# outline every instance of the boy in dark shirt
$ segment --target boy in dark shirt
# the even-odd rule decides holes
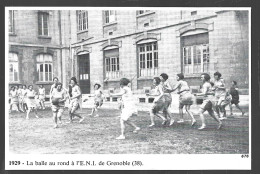
[[[230,115],[233,115],[232,108],[232,104],[236,104],[234,105],[242,112],[242,116],[246,113],[240,108],[239,103],[239,95],[237,86],[237,82],[236,81],[232,81],[232,85],[230,89],[230,93],[232,97],[232,98],[231,102],[229,106],[230,106]]]

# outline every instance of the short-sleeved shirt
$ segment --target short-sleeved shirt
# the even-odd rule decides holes
[[[225,87],[225,84],[224,79],[218,79],[220,80],[215,80],[214,85],[214,87],[216,87],[215,93],[215,97],[225,96],[226,92],[226,89],[224,89],[226,88],[222,89],[218,87],[223,87],[221,88]]]
[[[230,93],[232,97],[233,100],[239,100],[239,96],[238,89],[235,87],[231,87],[230,89]]]
[[[45,88],[39,88],[39,95],[45,95]]]
[[[95,96],[94,100],[96,101],[98,101],[102,100],[102,93],[100,89],[98,89],[94,91],[94,98]]]
[[[12,89],[10,92],[11,97],[14,98],[18,97],[18,91],[16,90],[13,91]]]
[[[77,95],[81,94],[81,91],[79,86],[78,85],[74,85],[76,86],[72,87],[72,93],[71,91],[72,97],[78,96]],[[78,99],[81,97],[76,98]]]
[[[36,96],[34,95],[36,94],[34,90],[29,90],[28,88],[27,93],[27,97],[31,98]]]
[[[66,98],[66,91],[62,89],[60,90],[62,91],[58,91],[58,89],[53,89],[52,94],[52,96],[53,98],[64,99]],[[66,103],[64,102],[60,103],[59,102],[59,106],[63,105]]]
[[[159,96],[156,96],[154,100],[155,101],[157,101],[161,96],[159,95],[163,94],[163,88],[162,84],[160,84],[156,86],[154,90],[155,94]]]
[[[202,93],[206,94],[206,95],[203,96],[203,99],[206,100],[206,99],[211,100],[213,99],[212,95],[207,95],[206,93],[208,93],[212,92],[212,87],[210,83],[209,82],[205,82],[202,87]]]

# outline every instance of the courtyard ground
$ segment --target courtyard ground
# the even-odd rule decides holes
[[[119,110],[114,110],[104,109],[100,110],[100,117],[95,118],[87,116],[90,112],[90,109],[83,109],[81,114],[87,117],[81,124],[76,120],[71,124],[65,124],[56,129],[53,128],[52,113],[49,107],[47,110],[39,110],[40,118],[36,119],[32,113],[29,120],[25,120],[25,113],[12,112],[9,116],[9,141],[10,145],[9,149],[11,153],[24,154],[242,154],[249,153],[249,119],[248,115],[242,117],[237,111],[234,116],[223,121],[224,125],[223,129],[217,130],[217,123],[210,117],[206,115],[207,126],[206,130],[200,131],[197,129],[201,124],[199,117],[196,113],[197,124],[193,127],[190,126],[189,116],[185,115],[186,122],[183,124],[174,123],[172,127],[162,126],[160,118],[156,118],[156,126],[152,128],[147,127],[150,123],[149,113],[142,111],[137,113],[139,115],[132,118],[137,125],[141,127],[141,131],[137,133],[133,133],[131,127],[127,126],[126,135],[126,140],[118,140],[114,139],[120,134],[119,116],[120,114]],[[65,123],[68,119],[68,112],[65,110],[62,120]],[[174,116],[178,121],[179,115],[174,113]],[[249,108],[243,108],[248,111]]]

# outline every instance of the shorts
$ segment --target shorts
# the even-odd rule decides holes
[[[64,106],[54,105],[52,105],[52,111],[55,113],[60,112],[58,113],[62,114],[64,110]]]
[[[39,95],[39,99],[38,97],[39,101],[43,101],[44,103],[45,99],[45,96],[43,95]]]
[[[75,100],[71,100],[68,107],[69,110],[74,110],[75,112],[78,108],[79,110],[79,103],[78,99],[73,99]]]
[[[19,101],[18,98],[11,98],[11,102],[9,103],[14,104],[18,104]]]
[[[183,108],[184,105],[192,105],[193,103],[193,96],[190,92],[186,92],[186,93],[180,95],[179,100],[179,108]]]
[[[225,100],[221,102],[221,106],[226,106],[230,104],[232,102],[229,100]]]
[[[212,109],[213,105],[211,101],[207,99],[205,100],[204,100],[200,107],[200,109],[202,109],[204,111],[214,111]]]
[[[98,100],[100,101],[95,101],[94,105],[97,107],[101,107],[103,104],[103,100]]]
[[[233,104],[237,105],[239,102],[239,100],[233,99],[231,100],[231,104]]]
[[[134,108],[130,109],[132,108],[125,109],[127,108],[123,108],[121,114],[121,119],[125,121],[126,121],[135,113],[135,109]]]
[[[33,98],[28,98],[27,100],[27,104],[28,108],[36,108],[36,100]]]
[[[166,103],[162,102],[160,100],[154,103],[153,102],[152,111],[154,114],[158,113],[158,112],[168,108],[165,104]]]

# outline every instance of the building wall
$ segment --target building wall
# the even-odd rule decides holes
[[[176,82],[176,74],[182,71],[181,58],[182,60],[181,41],[182,35],[179,33],[181,28],[192,24],[192,22],[209,24],[212,28],[208,30],[209,40],[210,59],[209,72],[211,76],[217,71],[221,72],[229,87],[232,80],[237,80],[240,88],[248,88],[249,79],[248,68],[249,58],[248,11],[197,11],[197,14],[191,15],[191,11],[176,11],[166,10],[152,11],[138,16],[135,10],[122,11],[118,9],[117,13],[116,22],[108,25],[104,24],[103,11],[99,10],[88,10],[88,30],[81,32],[77,32],[77,22],[76,11],[70,11],[49,11],[49,32],[50,37],[44,38],[38,36],[38,11],[15,11],[15,35],[9,35],[10,47],[15,47],[19,52],[19,61],[23,64],[20,74],[21,83],[30,83],[37,84],[34,52],[40,49],[53,51],[53,64],[54,74],[67,86],[72,75],[78,77],[78,72],[77,55],[79,51],[84,51],[90,56],[90,79],[91,93],[95,83],[100,83],[105,90],[118,88],[120,78],[116,79],[110,79],[104,82],[105,78],[104,73],[104,57],[103,53],[104,45],[110,42],[114,42],[118,43],[121,77],[126,77],[132,80],[131,86],[135,93],[143,93],[143,88],[152,86],[152,77],[139,78],[137,74],[138,63],[136,38],[141,35],[147,33],[155,34],[157,38],[159,63],[158,77],[162,73],[168,73],[169,79],[173,86]],[[200,75],[193,75],[185,74],[186,79],[191,86],[201,86]],[[149,26],[144,26],[145,23],[149,23]],[[50,85],[51,84],[47,84],[47,89]],[[109,35],[112,30],[113,34]]]
[[[49,16],[49,35],[43,37],[38,35],[38,10],[14,10],[14,24],[15,32],[10,34],[9,35],[9,52],[13,52],[18,53],[19,65],[19,81],[14,83],[10,83],[10,85],[24,84],[28,85],[32,84],[37,90],[39,84],[43,84],[48,94],[52,82],[39,82],[36,67],[37,67],[36,56],[39,54],[51,54],[53,57],[53,77],[58,77],[64,84],[68,83],[66,79],[66,73],[69,65],[68,60],[70,56],[69,52],[70,36],[70,30],[66,30],[70,24],[68,18],[69,18],[68,11],[43,11],[48,12]]]

